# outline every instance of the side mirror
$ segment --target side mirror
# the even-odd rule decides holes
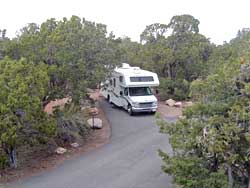
[[[120,96],[123,96],[123,91],[120,91]]]

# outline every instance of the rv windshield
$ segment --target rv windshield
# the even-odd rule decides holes
[[[147,96],[152,95],[151,89],[148,87],[130,87],[129,90],[129,95],[132,96]]]

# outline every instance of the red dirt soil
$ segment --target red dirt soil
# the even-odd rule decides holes
[[[158,104],[158,110],[157,110],[162,116],[167,117],[178,117],[182,115],[182,112],[183,108],[179,107],[171,107],[166,105],[164,101],[159,101]]]

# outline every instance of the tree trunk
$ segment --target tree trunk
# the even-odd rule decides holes
[[[16,149],[12,146],[6,150],[6,152],[8,156],[9,160],[9,164],[11,168],[17,168],[17,164]]]
[[[174,78],[173,77],[173,69],[172,71],[173,68],[170,62],[169,64],[168,62],[167,66],[166,70],[167,68],[167,74],[170,79]]]
[[[168,65],[168,69],[167,67],[168,72],[168,76],[171,80],[172,78],[171,69],[171,65],[169,63]]]
[[[232,169],[230,165],[226,164],[228,171],[228,188],[233,188],[234,181],[232,173]]]

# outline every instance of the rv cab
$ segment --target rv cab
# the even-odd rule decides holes
[[[110,102],[117,106],[122,107],[131,115],[135,112],[150,112],[155,113],[157,109],[157,99],[152,92],[151,87],[159,86],[159,80],[157,74],[149,71],[143,70],[138,67],[132,67],[127,64],[123,64],[123,66],[115,69],[112,73],[111,78],[102,85],[101,94]]]

